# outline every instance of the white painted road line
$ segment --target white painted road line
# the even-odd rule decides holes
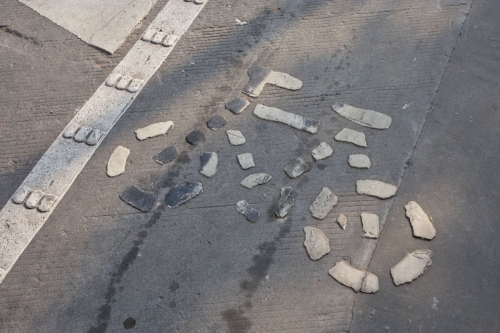
[[[186,31],[207,3],[197,4],[183,0],[170,0],[146,30],[147,38],[142,38],[138,41],[105,81],[72,120],[49,148],[13,196],[0,212],[0,283],[45,222],[108,133],[138,95],[146,83],[166,59],[179,39]],[[158,43],[150,42],[149,38],[154,38],[158,32],[162,32]]]

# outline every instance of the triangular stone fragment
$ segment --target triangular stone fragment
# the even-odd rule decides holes
[[[420,250],[417,250],[407,254],[398,264],[391,268],[391,274],[393,281],[396,286],[406,283],[410,283],[422,275],[427,267],[431,265],[432,263],[433,252],[431,250],[424,249]]]
[[[410,201],[405,207],[406,211],[406,215],[410,220],[414,236],[420,238],[431,240],[436,236],[436,231],[433,224],[427,215],[419,205],[414,201]]]

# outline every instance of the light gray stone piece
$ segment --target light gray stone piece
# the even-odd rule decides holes
[[[304,245],[306,248],[309,256],[311,260],[318,260],[322,257],[330,252],[329,240],[323,231],[319,229],[314,227],[307,226],[304,227],[305,237]]]
[[[298,177],[304,173],[310,170],[310,168],[308,164],[301,158],[296,158],[296,159],[288,163],[284,168],[284,170],[290,178],[296,178]]]
[[[118,146],[113,152],[110,157],[107,164],[107,175],[110,177],[115,177],[124,173],[127,159],[130,153],[130,150],[122,146]]]
[[[242,92],[252,97],[258,97],[261,92],[267,83],[290,90],[299,90],[302,86],[302,81],[289,75],[285,73],[275,72],[264,67],[258,66],[256,65],[251,67],[248,71],[248,75],[250,76],[250,80],[246,87],[245,87]]]
[[[347,223],[347,219],[346,215],[345,215],[341,213],[341,215],[340,213],[337,219],[338,224],[342,227],[341,228],[345,230],[346,228]]]
[[[313,157],[316,161],[325,159],[333,154],[333,150],[332,149],[326,142],[322,142],[319,146],[312,151],[312,155]]]
[[[245,216],[245,218],[251,222],[255,222],[260,217],[260,213],[257,209],[250,207],[247,201],[243,200],[242,200],[237,203],[237,208],[238,212]]]
[[[364,133],[349,129],[348,128],[344,128],[335,136],[335,140],[342,142],[352,143],[358,146],[363,147],[367,147],[367,143],[366,141],[365,134]]]
[[[403,284],[412,282],[423,274],[426,268],[432,264],[433,251],[426,249],[421,249],[409,253],[397,264],[391,268],[391,274],[393,281],[396,286]]]
[[[274,215],[278,218],[285,218],[292,207],[294,206],[295,202],[295,194],[293,188],[288,186],[281,189],[279,201],[276,204],[274,208]]]
[[[137,139],[142,141],[143,140],[150,138],[156,137],[162,135],[166,135],[169,131],[173,129],[174,125],[175,124],[171,121],[166,121],[168,122],[160,122],[152,124],[143,128],[137,129],[135,132]]]
[[[213,177],[217,172],[218,161],[218,157],[217,153],[213,152],[207,152],[209,153],[205,153],[201,154],[200,159],[201,164],[200,173],[205,176],[209,178]]]
[[[237,158],[240,165],[242,169],[246,170],[247,169],[254,167],[255,165],[253,158],[253,155],[250,153],[243,153],[245,154],[241,154],[237,155]]]
[[[256,117],[266,120],[283,123],[297,129],[306,131],[313,134],[317,132],[319,127],[320,123],[319,121],[308,118],[288,112],[282,110],[277,108],[271,107],[266,106],[261,104],[257,104],[253,112]]]
[[[371,163],[370,159],[367,155],[363,154],[353,154],[349,156],[348,162],[351,167],[363,169],[367,169],[371,167]]]
[[[428,216],[418,204],[414,201],[410,201],[405,207],[406,211],[406,215],[410,220],[414,236],[420,238],[431,240],[436,236],[436,231],[433,225]]]
[[[329,270],[329,274],[336,280],[340,283],[348,287],[352,288],[355,292],[374,293],[379,290],[379,286],[378,277],[372,273],[362,270],[357,269],[353,267],[347,262],[344,259],[343,261],[337,262],[334,267]]]
[[[343,103],[336,102],[331,105],[332,109],[340,115],[358,124],[368,127],[378,129],[388,129],[392,122],[392,118],[389,116],[379,112],[357,108]]]
[[[242,145],[247,142],[244,136],[240,131],[236,130],[227,130],[226,133],[231,144],[235,146]]]
[[[382,199],[386,199],[391,197],[395,195],[397,190],[397,186],[379,181],[375,180],[359,180],[356,182],[357,194],[363,194],[377,197]]]
[[[240,182],[241,185],[249,189],[250,189],[258,185],[260,185],[264,184],[268,182],[272,179],[272,176],[268,174],[264,173],[257,173],[248,176]]]
[[[363,212],[362,214],[361,212],[362,227],[365,234],[362,235],[362,237],[374,239],[378,239],[380,230],[379,218],[376,214]]]
[[[320,193],[314,201],[309,208],[312,216],[318,219],[324,219],[337,203],[339,198],[327,187],[323,187]]]

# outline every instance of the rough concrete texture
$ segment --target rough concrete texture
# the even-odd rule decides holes
[[[264,173],[258,173],[247,176],[239,183],[243,186],[249,189],[250,189],[258,185],[266,184],[268,182],[272,179],[272,176],[268,174]]]
[[[333,150],[332,149],[326,142],[322,142],[319,146],[314,149],[313,148],[312,155],[313,157],[316,161],[325,159],[333,154]]]
[[[335,137],[335,140],[338,141],[342,142],[351,143],[361,147],[367,147],[366,137],[364,133],[347,128],[343,128]]]
[[[377,197],[381,199],[386,199],[394,196],[397,190],[397,186],[379,181],[375,180],[357,180],[356,183],[356,190],[358,194],[362,194]]]
[[[306,131],[313,134],[317,132],[319,127],[320,123],[319,121],[288,112],[282,110],[277,108],[272,107],[268,107],[258,103],[254,109],[253,114],[261,119],[282,123],[290,126],[297,129],[301,130]]]
[[[163,135],[165,135],[174,128],[174,124],[171,120],[166,122],[160,122],[152,124],[143,128],[138,129],[135,131],[137,139],[142,141],[143,140]]]
[[[392,118],[389,116],[379,112],[357,108],[343,103],[336,102],[331,105],[332,109],[342,116],[358,124],[368,127],[378,129],[385,129],[389,128],[392,122]]]
[[[351,154],[353,155],[349,155],[348,162],[351,167],[363,169],[368,169],[371,167],[371,163],[370,159],[367,155],[363,154]]]
[[[300,176],[306,172],[310,170],[310,167],[307,162],[306,162],[301,158],[296,158],[285,165],[284,170],[287,175],[291,178],[296,178]]]
[[[295,204],[295,199],[296,195],[295,192],[292,187],[287,186],[287,187],[282,188],[280,192],[280,197],[274,208],[273,212],[275,217],[280,218],[285,218],[288,214],[290,210]]]
[[[242,145],[246,143],[246,140],[244,136],[240,131],[236,130],[227,130],[226,133],[228,138],[231,145],[236,146]]]
[[[436,231],[434,226],[429,217],[418,204],[414,201],[410,201],[406,206],[405,204],[406,215],[409,219],[411,224],[414,236],[420,238],[431,240],[436,236]]]
[[[379,218],[376,214],[370,213],[363,213],[365,212],[361,213],[362,228],[364,233],[362,236],[363,237],[367,238],[376,239],[379,237],[380,229],[380,225]]]
[[[255,167],[255,164],[253,159],[253,155],[250,153],[245,153],[237,155],[238,162],[240,165],[242,169],[246,170],[250,168]]]
[[[304,245],[311,260],[318,260],[331,251],[328,238],[322,230],[314,227],[306,226],[304,229],[305,236]]]
[[[257,220],[260,216],[260,212],[256,209],[250,206],[245,200],[242,200],[237,203],[237,211],[241,214],[245,216],[245,218],[251,222],[256,222]]]
[[[124,173],[128,156],[130,155],[130,150],[122,146],[118,146],[113,152],[110,156],[107,165],[107,175],[110,177],[115,177]]]
[[[408,253],[401,261],[391,268],[391,274],[393,281],[396,286],[403,284],[412,282],[423,274],[424,272],[432,263],[433,251],[424,249],[422,250],[418,250]]]
[[[323,187],[319,194],[310,206],[309,210],[312,216],[318,219],[322,219],[326,218],[329,212],[336,206],[338,201],[338,197],[327,187]]]
[[[340,283],[346,286],[352,288],[356,292],[360,291],[366,293],[375,293],[379,290],[379,285],[377,276],[372,273],[354,268],[349,263],[344,260],[335,263],[334,267],[329,270],[329,274],[336,280]]]

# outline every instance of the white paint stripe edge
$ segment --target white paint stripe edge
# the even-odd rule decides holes
[[[151,35],[158,32],[163,36],[175,35],[177,38],[162,39],[165,46],[155,38],[151,39],[145,38],[138,41],[99,88],[75,116],[42,157],[9,201],[0,212],[0,284],[14,264],[43,225],[113,126],[136,98],[144,86],[169,55],[179,39],[187,30],[208,1],[199,5],[183,0],[170,0],[146,30],[145,35]],[[87,143],[82,141],[82,134],[87,132],[91,135],[86,139]],[[27,192],[32,194],[26,197]]]

